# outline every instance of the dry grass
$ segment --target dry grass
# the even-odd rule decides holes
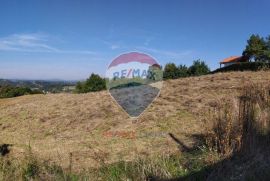
[[[201,134],[206,131],[203,120],[207,111],[211,108],[217,107],[219,101],[228,96],[233,97],[238,95],[238,91],[246,82],[263,83],[269,82],[270,78],[270,72],[265,72],[244,72],[222,73],[204,76],[165,81],[160,95],[139,119],[135,120],[130,119],[115,103],[111,98],[106,91],[96,93],[80,94],[81,95],[71,94],[33,95],[9,99],[0,99],[0,143],[4,143],[13,144],[10,156],[16,158],[23,158],[30,144],[33,153],[43,160],[56,163],[64,168],[69,169],[70,155],[72,152],[72,170],[79,171],[84,168],[100,166],[120,160],[131,161],[137,156],[169,155],[179,151],[179,145],[169,137],[168,133],[172,133],[187,146],[191,146],[196,142],[190,135],[197,134]],[[107,131],[134,131],[137,135],[136,139],[132,139],[117,137],[107,137],[103,135]]]
[[[225,160],[218,165],[215,166],[215,170],[210,174],[209,180],[257,180],[270,180],[270,162],[269,158],[270,154],[269,150],[270,138],[270,86],[269,82],[264,84],[249,84],[243,87],[241,91],[241,95],[238,99],[239,101],[236,106],[227,102],[223,103],[219,110],[213,113],[214,117],[210,122],[214,122],[206,137],[207,143],[208,146],[220,153]]]
[[[240,92],[241,96],[237,98],[235,98],[228,100],[224,100],[217,109],[211,112],[212,119],[208,120],[207,124],[208,126],[208,133],[206,138],[206,142],[209,147],[215,150],[223,155],[228,156],[238,152],[252,152],[257,150],[259,145],[267,144],[263,141],[269,142],[268,137],[267,137],[270,133],[270,87],[270,83],[260,84],[249,84],[244,86]],[[265,139],[267,140],[261,140],[261,138]]]
[[[0,157],[0,180],[6,181],[13,180],[43,180],[72,181],[86,180],[97,181],[104,180],[118,181],[122,180],[124,181],[128,180],[139,181],[147,180],[148,181],[152,180],[156,181],[160,178],[165,181],[164,179],[169,179],[173,178],[184,177],[202,169],[210,164],[209,159],[210,155],[216,163],[218,156],[215,154],[210,154],[204,149],[199,150],[188,153],[173,155],[166,155],[152,156],[147,158],[145,157],[137,157],[132,161],[129,162],[125,161],[119,161],[112,164],[104,164],[97,168],[86,169],[79,172],[74,172],[72,169],[72,160],[69,164],[69,169],[64,169],[52,162],[48,162],[36,157],[32,152],[30,146],[23,159],[15,159],[12,157]],[[198,179],[207,175],[207,169],[206,172],[194,177]]]

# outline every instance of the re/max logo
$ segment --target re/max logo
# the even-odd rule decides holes
[[[144,78],[148,77],[149,73],[150,74],[152,73],[147,70],[135,69],[122,69],[124,70],[117,71],[113,73],[113,78],[122,78],[135,77],[139,77]]]

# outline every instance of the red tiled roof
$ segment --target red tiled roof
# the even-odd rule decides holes
[[[220,62],[222,64],[233,62],[237,62],[241,60],[243,57],[244,56],[232,56],[230,57],[229,57]]]

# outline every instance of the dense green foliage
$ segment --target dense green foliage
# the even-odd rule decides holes
[[[194,76],[198,76],[208,74],[210,71],[209,67],[208,67],[204,61],[199,60],[195,60],[191,66],[189,68],[185,65],[179,65],[178,67],[173,63],[169,63],[165,65],[163,76],[164,79],[174,79],[182,77]]]
[[[164,69],[163,78],[166,79],[173,79],[178,78],[178,70],[177,66],[173,63],[169,63],[165,65]]]
[[[99,75],[95,74],[91,74],[91,76],[84,82],[78,82],[76,86],[75,92],[80,93],[94,92],[99,91],[106,89],[106,83],[105,79],[100,77]]]
[[[270,36],[269,36],[266,38],[261,37],[258,35],[254,35],[253,33],[247,42],[247,45],[244,51],[243,50],[243,55],[248,57],[251,60],[259,61],[264,62],[270,62]]]
[[[234,71],[257,71],[261,70],[270,69],[270,63],[262,62],[245,62],[237,64],[232,64],[232,65],[220,68],[212,72],[213,73],[221,72]]]
[[[26,87],[21,87],[5,86],[0,86],[0,98],[10,98],[24,95],[35,94],[41,94],[43,93],[39,90],[31,90],[30,88]]]
[[[180,77],[185,77],[189,76],[189,70],[187,66],[185,65],[180,65],[176,68],[178,68],[178,71],[177,76]]]
[[[204,75],[210,72],[210,69],[209,68],[204,61],[199,60],[195,60],[197,61],[194,61],[192,66],[189,67],[189,71],[188,69],[190,75],[193,76],[197,76]]]

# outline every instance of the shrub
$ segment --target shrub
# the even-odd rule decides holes
[[[169,63],[165,65],[163,76],[164,79],[174,79],[178,78],[178,70],[177,66],[173,63]]]
[[[190,66],[188,70],[190,75],[193,76],[198,76],[208,74],[210,71],[209,67],[208,67],[204,61],[199,60],[195,60],[192,65],[193,66]]]
[[[99,91],[106,89],[106,83],[105,79],[100,77],[99,75],[95,74],[91,74],[91,76],[84,82],[79,82],[77,83],[75,92],[79,93],[83,93]]]
[[[214,121],[214,124],[212,128],[208,133],[207,137],[206,142],[210,148],[217,150],[220,154],[225,155],[229,155],[234,152],[253,153],[268,146],[270,142],[270,116],[269,112],[270,106],[270,85],[248,85],[243,88],[241,95],[239,99],[238,109],[231,105],[233,104],[227,103],[220,107],[218,111],[214,113],[213,119],[210,120],[210,122]]]
[[[180,65],[176,68],[178,68],[177,75],[179,77],[188,77],[189,76],[188,67],[185,65]]]
[[[222,155],[229,155],[235,151],[239,150],[241,144],[240,144],[242,125],[240,124],[236,124],[237,115],[235,112],[234,107],[230,101],[228,100],[222,100],[222,105],[218,107],[218,110],[211,112],[211,117],[209,122],[207,125],[211,127],[208,131],[206,138],[206,143],[209,148],[217,152]]]

